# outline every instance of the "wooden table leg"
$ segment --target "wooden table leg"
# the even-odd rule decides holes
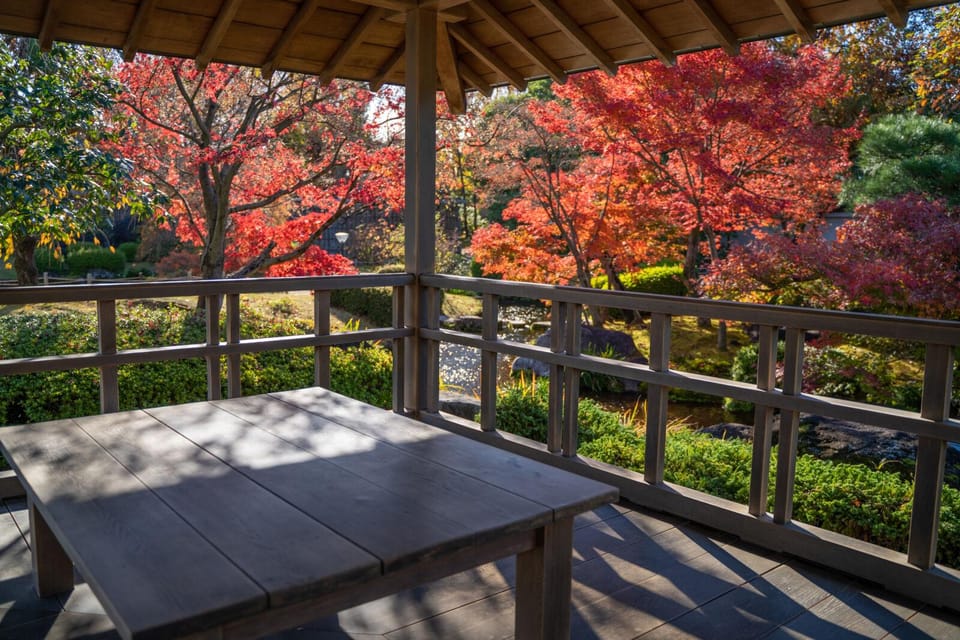
[[[32,557],[36,591],[40,597],[47,597],[72,590],[74,585],[73,565],[41,514],[33,502],[29,500],[29,507]]]
[[[557,640],[570,638],[573,518],[568,518],[545,526],[538,533],[538,545],[533,549],[517,555],[516,621],[515,634],[516,640]]]

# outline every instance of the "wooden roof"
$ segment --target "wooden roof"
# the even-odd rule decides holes
[[[491,86],[509,84],[521,89],[529,78],[550,77],[562,81],[569,72],[598,68],[613,73],[619,64],[654,58],[670,63],[680,53],[720,46],[733,53],[741,42],[793,33],[809,39],[822,27],[884,16],[903,26],[907,11],[944,3],[938,0],[422,0],[439,10],[437,65],[442,86],[455,104],[465,88],[489,92]],[[262,68],[268,74],[278,69],[316,74],[326,79],[337,77],[369,81],[375,89],[384,83],[404,83],[405,12],[417,4],[417,0],[0,0],[0,32],[37,37],[45,46],[59,40],[118,48],[128,60],[138,51],[195,59],[201,66],[213,60]]]

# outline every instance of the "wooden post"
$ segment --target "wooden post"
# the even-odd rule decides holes
[[[98,352],[102,355],[112,355],[117,353],[116,310],[116,302],[112,300],[99,300],[97,304],[98,334]],[[100,380],[100,395],[101,413],[110,413],[119,411],[118,367],[114,365],[104,365],[99,368]]]
[[[241,335],[240,328],[241,323],[240,312],[240,294],[227,294],[226,299],[226,340],[228,344],[239,344]],[[227,355],[228,397],[233,398],[242,396],[241,379],[241,355],[237,353]]]
[[[205,295],[206,331],[206,345],[211,346],[219,346],[220,341],[219,330],[219,318],[220,304],[219,295]],[[221,378],[219,353],[214,353],[206,357],[207,385],[207,400],[221,400]]]
[[[750,482],[749,513],[759,517],[767,512],[768,490],[774,408],[759,404],[755,406],[752,460]],[[761,326],[759,336],[759,349],[757,365],[757,388],[766,391],[774,390],[775,386],[777,347],[777,327]]]
[[[28,500],[30,526],[31,548],[35,584],[35,588],[39,597],[44,598],[70,591],[74,585],[74,575],[72,563],[32,500]]]
[[[649,384],[647,396],[644,476],[645,481],[652,484],[663,483],[665,446],[667,421],[668,387],[661,385]],[[669,363],[671,328],[671,315],[655,313],[652,317],[649,331],[650,339],[650,348],[649,365],[652,370],[664,372],[669,371]]]
[[[550,453],[559,453],[562,449],[563,413],[563,394],[564,388],[563,367],[551,363],[549,367],[548,413],[547,448]],[[550,348],[553,353],[562,353],[565,342],[564,337],[566,329],[566,303],[555,301],[551,309]]]
[[[392,401],[392,410],[397,413],[403,413],[404,407],[404,378],[405,356],[405,339],[393,339],[392,344],[393,365],[392,370],[392,384],[393,388]],[[404,287],[393,287],[393,294],[392,319],[394,328],[403,328],[405,315],[404,309],[405,297]]]
[[[935,564],[942,490],[946,457],[946,441],[920,436],[918,443],[915,478],[914,499],[911,517],[908,551],[908,562],[923,569],[930,569]],[[945,345],[928,344],[926,350],[921,411],[921,417],[941,422],[949,417],[954,361],[953,348]]]
[[[781,410],[774,510],[774,521],[779,524],[785,524],[791,520],[792,514],[799,425],[799,412],[794,410]],[[787,328],[785,338],[785,349],[783,395],[799,395],[802,389],[802,371],[804,340],[804,329]]]
[[[538,545],[534,549],[517,555],[517,576],[515,622],[515,636],[517,640],[557,640],[570,638],[573,518],[566,518],[555,523],[548,524],[538,532]]]
[[[314,314],[315,336],[326,336],[330,334],[330,291],[314,290]],[[329,388],[330,384],[330,346],[316,346],[314,350],[314,360],[315,368],[314,383],[318,386]]]
[[[563,455],[567,457],[575,456],[578,444],[578,414],[580,371],[569,367],[564,367],[564,382],[563,399],[564,403],[562,436],[561,441]],[[564,350],[568,355],[579,356],[581,351],[581,322],[582,306],[578,304],[568,304],[566,311],[566,331],[564,342]]]
[[[482,350],[481,355],[480,399],[481,403],[481,430],[486,431],[494,431],[496,427],[497,369],[498,354],[494,351]],[[499,321],[498,316],[499,309],[498,296],[491,294],[483,294],[482,321],[482,336],[484,340],[496,341],[498,337],[497,333]]]
[[[420,6],[407,11],[406,33],[405,178],[405,269],[415,276],[415,281],[405,289],[405,327],[413,328],[416,334],[406,340],[404,359],[404,408],[415,415],[429,410],[430,397],[437,392],[428,388],[437,381],[430,381],[431,353],[435,352],[419,334],[421,328],[428,327],[430,322],[427,293],[420,283],[420,276],[435,271],[435,255],[436,99],[437,73],[436,66],[437,10]]]

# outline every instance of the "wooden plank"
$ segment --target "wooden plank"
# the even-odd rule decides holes
[[[134,19],[127,33],[122,49],[122,54],[123,58],[126,62],[130,62],[134,59],[139,48],[146,28],[151,21],[151,16],[157,4],[157,0],[140,0]]]
[[[774,413],[774,408],[764,405],[756,405],[754,413],[754,433],[752,451],[749,502],[748,510],[752,515],[759,516],[767,513],[769,475]],[[776,369],[778,328],[769,326],[761,326],[758,339],[757,389],[770,390],[775,389],[776,379]]]
[[[719,44],[729,55],[734,56],[739,55],[739,44],[738,39],[728,24],[717,12],[709,0],[686,0],[687,5],[702,22],[705,27],[713,34]]]
[[[644,478],[651,484],[663,483],[666,430],[667,422],[668,387],[661,385],[649,385],[647,393]],[[669,370],[669,361],[671,334],[671,317],[663,314],[654,314],[651,318],[649,333],[650,337],[650,346],[649,365],[651,369],[662,372]]]
[[[117,353],[116,300],[102,300],[97,302],[98,355],[111,356]],[[100,384],[100,397],[101,413],[107,413],[119,411],[119,396],[118,369],[116,365],[102,365],[99,370]]]
[[[611,76],[616,75],[617,65],[603,47],[565,10],[558,4],[552,0],[530,0],[534,5],[546,14],[551,21],[569,38],[581,48],[597,66]]]
[[[72,590],[74,585],[74,570],[72,562],[38,510],[34,501],[30,500],[28,504],[29,514],[32,564],[37,595],[42,598],[50,597]]]
[[[890,20],[895,26],[901,29],[905,28],[908,20],[907,12],[901,0],[878,0],[879,4]]]
[[[441,86],[446,97],[447,103],[451,113],[461,115],[466,112],[466,103],[463,84],[459,74],[455,46],[444,22],[439,21],[437,32],[437,49],[436,64]]]
[[[812,43],[815,39],[816,35],[816,31],[806,11],[797,0],[774,0],[778,8],[787,20],[791,27],[800,38],[806,43]]]
[[[617,499],[617,493],[612,487],[560,471],[517,455],[504,452],[400,415],[390,413],[324,389],[312,388],[269,395],[387,443],[428,461],[448,467],[501,488],[521,494],[526,498],[553,509],[556,518],[574,515]]]
[[[571,457],[576,455],[578,443],[578,415],[580,372],[577,368],[565,367],[563,374],[563,416],[561,438],[561,449],[564,456]],[[574,304],[566,305],[566,331],[564,337],[564,351],[569,355],[576,356],[580,354],[582,333],[581,328],[581,322],[582,306]]]
[[[54,35],[60,21],[60,5],[63,4],[63,0],[47,0],[46,8],[43,15],[43,19],[37,39],[42,50],[47,51],[51,49],[54,39]]]
[[[484,44],[465,27],[458,24],[449,24],[448,30],[452,36],[466,47],[472,53],[504,78],[518,90],[522,92],[526,87],[526,79],[509,65],[495,52]]]
[[[549,509],[518,497],[513,500],[491,487],[411,457],[337,425],[325,425],[319,418],[286,406],[286,411],[276,412],[284,403],[254,397],[221,401],[215,407],[204,403],[176,407],[151,409],[150,413],[240,472],[380,559],[386,572],[469,546],[481,537],[499,534],[523,521],[530,527],[550,517]],[[233,413],[243,413],[246,406],[250,421]],[[288,425],[278,424],[279,415],[290,421]],[[378,410],[381,416],[394,417],[394,413]],[[285,434],[282,438],[266,428]]]
[[[399,65],[405,54],[405,46],[401,45],[394,52],[384,65],[379,69],[377,73],[369,82],[371,91],[376,92],[380,90],[385,82],[387,77],[390,76]]]
[[[279,68],[293,41],[300,33],[313,16],[319,4],[319,0],[305,0],[300,5],[296,13],[284,29],[280,37],[274,45],[261,68],[262,77],[269,79],[275,71]]]
[[[459,74],[466,82],[486,97],[492,97],[492,88],[470,65],[465,62],[459,62],[458,67]]]
[[[497,362],[498,354],[494,351],[484,349],[481,353],[480,397],[481,415],[481,428],[486,431],[496,431],[496,423],[497,378],[498,374]],[[485,340],[496,341],[497,339],[499,305],[497,296],[489,294],[483,296],[482,309],[482,336]]]
[[[222,41],[226,35],[243,0],[223,0],[215,21],[202,43],[195,58],[197,67],[203,69],[213,60]]]
[[[229,294],[225,296],[226,306],[226,342],[230,345],[240,345],[241,338],[240,294]],[[242,395],[241,372],[241,353],[229,353],[227,357],[228,397],[238,397]]]
[[[322,336],[329,335],[331,327],[330,318],[330,292],[322,291],[314,291],[313,299],[314,303],[314,332],[316,336]],[[330,387],[330,346],[319,346],[314,348],[314,381],[317,386]]]
[[[547,448],[551,453],[557,453],[562,450],[563,410],[563,395],[564,391],[563,378],[563,367],[551,362],[550,367],[548,398]],[[554,304],[551,310],[550,317],[551,326],[550,351],[554,353],[562,353],[564,345],[564,334],[566,330],[566,303]]]
[[[394,339],[392,343],[392,408],[395,413],[402,413],[404,408],[404,396],[405,349],[406,339]],[[404,322],[404,304],[405,300],[403,287],[394,287],[392,299],[392,321],[395,328],[402,329]]]
[[[301,601],[326,591],[379,576],[381,571],[379,560],[203,450],[146,413],[135,412],[112,416],[93,416],[77,419],[78,426],[135,476],[169,507],[266,592],[271,606]]]
[[[543,51],[540,47],[524,34],[522,30],[505,16],[488,0],[475,0],[470,3],[472,8],[483,16],[505,37],[533,61],[541,66],[544,70],[554,81],[563,84],[566,80],[566,74],[559,64]]]
[[[212,348],[219,347],[220,343],[219,317],[220,313],[220,297],[216,295],[206,295],[205,300],[205,320],[206,346]],[[205,355],[207,388],[207,400],[218,400],[222,395],[221,385],[220,353],[217,349]]]
[[[795,478],[799,425],[799,412],[792,410],[781,411],[773,519],[776,524],[785,524],[791,520],[793,508],[793,493]],[[785,352],[783,382],[783,393],[788,396],[800,394],[802,386],[802,370],[804,343],[804,329],[787,327],[785,338]]]
[[[28,427],[5,428],[0,435],[0,449],[24,482],[29,497],[39,506],[43,517],[124,637],[162,638],[178,636],[264,609],[268,601],[263,591],[146,487],[70,420],[44,423],[42,428]]]
[[[946,440],[921,437],[918,442],[914,488],[914,500],[911,516],[907,561],[923,569],[928,569],[935,564],[940,516],[940,507],[946,458]],[[941,420],[949,416],[954,368],[954,353],[951,347],[944,345],[928,345],[926,350],[921,408],[921,417],[933,420]]]
[[[604,0],[617,12],[619,16],[631,26],[659,60],[667,66],[673,66],[676,60],[676,56],[671,47],[634,6],[630,0]]]
[[[542,529],[538,534],[538,546],[534,549],[517,555],[517,571],[515,629],[517,640],[549,640],[570,638],[571,586],[572,573],[571,558],[573,534],[573,518],[566,518]]]
[[[377,7],[370,7],[363,15],[348,37],[338,49],[332,58],[328,61],[320,75],[321,84],[327,84],[336,78],[341,68],[349,57],[363,42],[368,32],[384,16],[384,10]]]

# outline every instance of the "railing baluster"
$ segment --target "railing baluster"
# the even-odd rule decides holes
[[[647,397],[644,476],[645,481],[652,484],[661,484],[664,478],[664,459],[667,421],[668,387],[649,383]],[[649,332],[650,340],[649,366],[653,371],[665,372],[669,370],[669,363],[671,332],[671,316],[664,314],[652,314]]]
[[[792,517],[799,423],[799,411],[784,409],[781,413],[774,509],[774,521],[779,524],[786,524]],[[802,371],[805,330],[794,328],[787,328],[785,336],[785,349],[783,391],[784,395],[799,395],[802,390]]]
[[[774,408],[757,403],[754,414],[754,429],[749,501],[749,513],[759,517],[767,512],[769,475]],[[774,390],[775,386],[777,347],[777,327],[765,325],[759,328],[759,349],[757,365],[757,388],[766,391]]]
[[[426,383],[426,411],[430,413],[439,413],[439,387],[440,383],[439,366],[439,340],[426,340],[424,347],[426,351]],[[426,328],[434,330],[439,329],[440,303],[441,299],[440,290],[434,287],[425,288],[426,295],[427,313]]]
[[[481,404],[481,427],[483,431],[494,431],[496,427],[497,375],[497,363],[498,355],[495,351],[484,349],[481,354],[480,400]],[[484,294],[482,312],[482,336],[484,340],[496,341],[498,337],[497,333],[498,329],[499,297],[493,294]]]
[[[326,336],[330,334],[330,301],[331,295],[329,291],[314,290],[313,294],[314,300],[314,336]],[[314,385],[330,388],[330,346],[315,346],[314,351]]]
[[[220,301],[218,295],[206,295],[205,300],[206,326],[206,346],[219,346],[220,341],[219,328],[219,321]],[[219,352],[206,356],[207,390],[207,400],[221,400],[221,377]]]
[[[580,370],[564,366],[564,399],[563,426],[561,442],[563,455],[569,457],[575,456],[578,445],[578,415]],[[568,304],[566,311],[566,333],[564,341],[566,354],[574,356],[579,356],[581,352],[581,340],[582,336],[581,323],[582,306],[578,304]]]
[[[97,304],[98,336],[98,352],[103,355],[112,355],[117,353],[116,300],[99,300]],[[105,365],[100,367],[99,373],[100,381],[100,404],[102,413],[110,413],[119,411],[118,367],[114,365]]]
[[[914,496],[908,547],[908,562],[923,569],[930,569],[935,564],[940,511],[940,506],[946,458],[946,441],[928,437],[919,437],[916,464]],[[949,415],[954,359],[953,349],[945,345],[928,344],[926,351],[921,410],[921,417],[931,420],[940,421],[947,419]]]
[[[240,294],[227,294],[226,299],[226,343],[235,345],[240,343],[241,335]],[[237,353],[227,355],[227,397],[234,398],[242,396],[241,373],[241,354]]]
[[[406,339],[393,339],[392,344],[393,363],[392,374],[392,410],[396,413],[404,413],[404,383],[405,349]],[[393,291],[393,299],[392,314],[393,328],[400,329],[404,327],[405,314],[404,310],[405,298],[405,290],[403,286],[394,286]]]
[[[563,411],[563,393],[564,389],[563,366],[552,364],[548,367],[550,371],[549,379],[547,448],[550,453],[559,453],[562,449]],[[566,320],[566,303],[560,302],[554,302],[551,312],[551,329],[550,350],[555,353],[561,353],[564,347],[564,340]]]

